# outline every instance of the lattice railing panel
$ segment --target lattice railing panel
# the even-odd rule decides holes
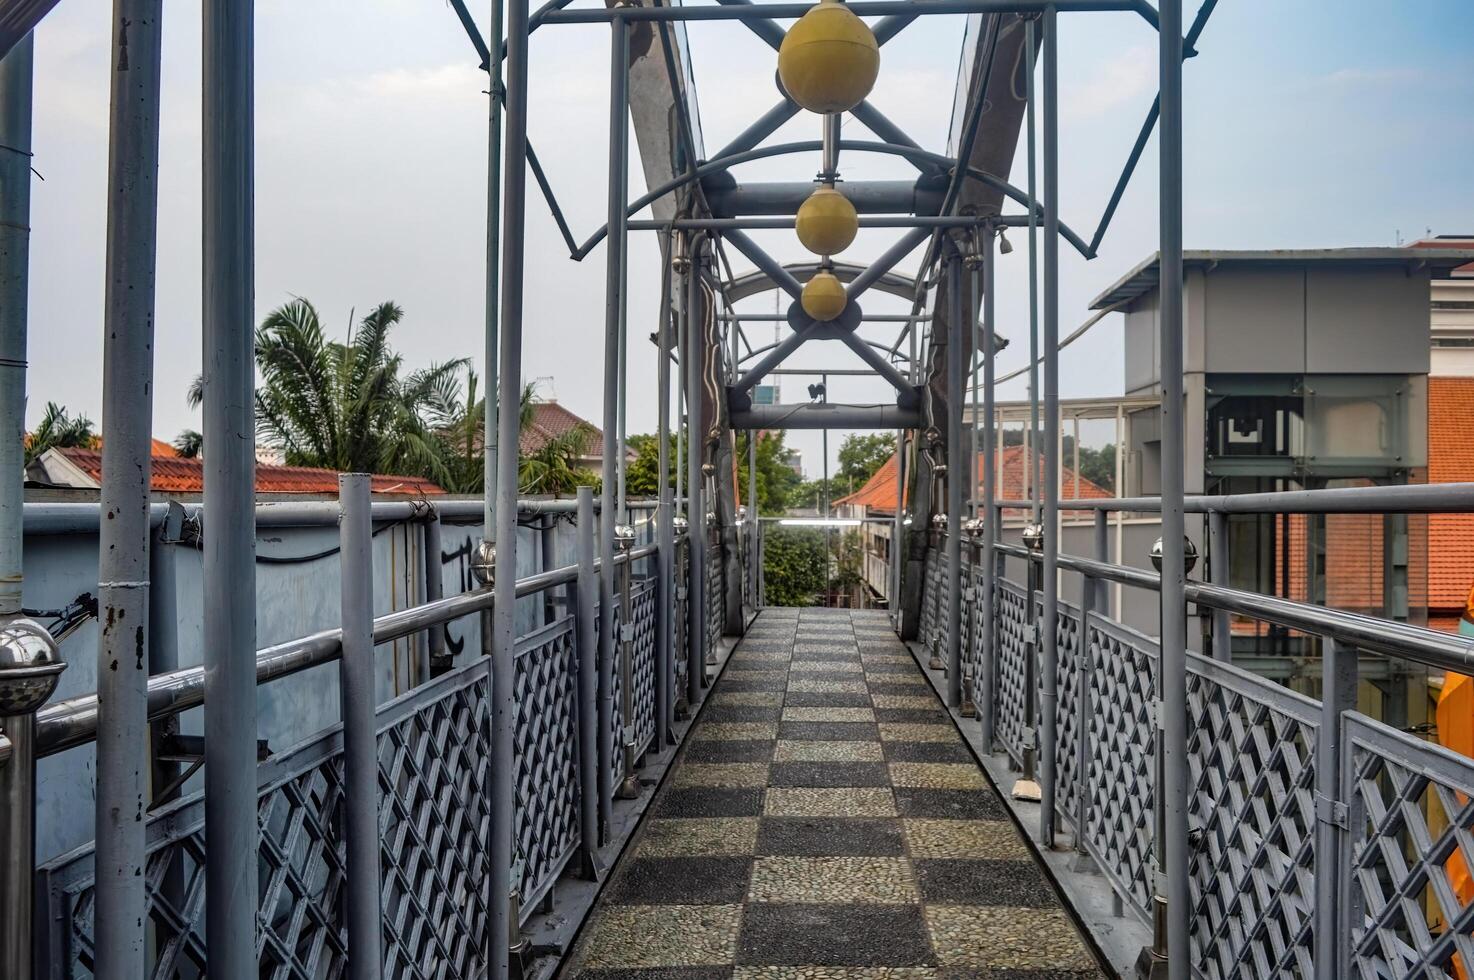
[[[971,666],[972,698],[980,713],[989,702],[990,692],[985,688],[984,665],[984,648],[985,644],[984,621],[985,603],[991,602],[996,615],[997,603],[996,586],[993,596],[985,595],[981,567],[971,566],[968,573],[968,582],[971,587],[973,599],[971,606],[972,627],[968,635],[967,647],[964,654]]]
[[[706,575],[705,579],[706,591],[705,649],[706,659],[710,659],[719,648],[724,627],[725,609],[724,563],[722,557],[722,549],[720,544],[709,544],[706,553]]]
[[[1145,919],[1150,917],[1152,876],[1154,757],[1152,717],[1153,689],[1158,652],[1156,641],[1096,614],[1088,616],[1086,649],[1090,658],[1089,709],[1087,719],[1088,745],[1086,778],[1090,796],[1084,839],[1085,846],[1130,909]]]
[[[688,689],[689,665],[688,631],[689,627],[689,547],[684,542],[677,547],[677,555],[674,567],[673,600],[673,629],[672,658],[674,662],[675,686],[672,696],[672,703],[684,696]]]
[[[632,623],[634,630],[632,656],[634,687],[634,727],[636,756],[643,753],[654,739],[656,714],[656,625],[657,603],[656,582],[652,579],[643,579],[632,585]]]
[[[934,638],[937,627],[937,608],[940,589],[939,580],[939,569],[941,558],[938,548],[930,547],[925,554],[923,569],[923,585],[919,623],[918,639],[927,651],[933,650]]]
[[[581,842],[578,808],[579,802],[577,726],[577,661],[574,617],[562,618],[519,642],[516,661],[517,722],[516,727],[515,841],[516,859],[521,864],[521,898],[524,913],[530,913],[536,902],[546,893]]]
[[[1188,654],[1189,819],[1195,835],[1191,855],[1192,937],[1193,959],[1205,975],[1216,979],[1310,975],[1312,970],[1311,931],[1314,901],[1315,771],[1318,705],[1272,682],[1227,665]]]
[[[1435,744],[1425,743],[1355,712],[1343,714],[1342,784],[1348,797],[1348,830],[1343,855],[1340,897],[1346,928],[1343,973],[1362,978],[1416,977],[1431,980],[1468,980],[1474,969],[1474,761]]]
[[[1082,692],[1087,671],[1082,662],[1080,609],[1075,605],[1061,601],[1058,605],[1056,636],[1057,662],[1058,667],[1056,685],[1057,700],[1056,809],[1073,825],[1076,817],[1081,787],[1079,756],[1080,741],[1088,720],[1088,704],[1084,704],[1086,714],[1082,715]],[[1042,610],[1037,614],[1042,618]]]
[[[1025,746],[1025,700],[1027,696],[1027,663],[1030,652],[1028,637],[1030,626],[1025,591],[1010,581],[998,579],[999,592],[997,600],[997,637],[994,724],[995,738],[1017,765],[1022,763]]]

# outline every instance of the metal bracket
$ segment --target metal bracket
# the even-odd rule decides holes
[[[620,623],[620,640],[623,642],[629,642],[633,640],[635,636],[635,623]]]
[[[1025,746],[1037,746],[1037,729],[1030,727],[1025,727],[1020,730],[1020,737],[1021,743]]]
[[[1164,723],[1165,709],[1164,703],[1158,699],[1153,699],[1147,703],[1150,726],[1153,731],[1161,731]]]
[[[1317,821],[1335,826],[1342,830],[1347,830],[1349,826],[1349,820],[1348,809],[1346,804],[1327,797],[1319,792],[1315,792],[1315,809]]]

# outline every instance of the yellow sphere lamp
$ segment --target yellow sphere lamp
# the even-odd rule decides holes
[[[844,4],[835,0],[822,0],[795,23],[785,35],[779,49],[778,70],[783,89],[800,107],[818,113],[831,113],[848,111],[865,99],[876,81],[879,67],[879,46],[869,27]]]
[[[827,270],[822,270],[817,273],[804,285],[801,296],[801,305],[805,313],[814,320],[825,322],[834,320],[843,312],[847,304],[847,294],[843,285],[837,277]]]
[[[858,215],[852,203],[831,185],[825,184],[818,187],[801,205],[796,214],[796,232],[801,243],[810,251],[819,255],[832,255],[841,252],[853,242],[858,228]]]

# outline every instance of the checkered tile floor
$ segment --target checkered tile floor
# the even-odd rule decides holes
[[[916,665],[880,612],[765,609],[734,653],[678,764],[597,906],[564,975],[582,980],[927,980],[934,977],[1058,980],[1101,976],[1099,969]]]

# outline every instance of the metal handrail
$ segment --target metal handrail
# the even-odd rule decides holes
[[[1197,581],[1187,580],[1186,600],[1205,607],[1243,615],[1254,619],[1332,639],[1358,649],[1399,657],[1439,670],[1474,674],[1474,640],[1406,623]],[[1155,572],[1061,553],[1058,558],[1059,567],[1102,580],[1156,591],[1160,591],[1160,576]],[[996,549],[1000,554],[1042,562],[1042,555],[1014,545],[997,544]]]
[[[376,646],[491,608],[496,595],[493,588],[461,594],[386,614],[374,620],[373,637]],[[47,705],[36,714],[37,758],[46,757],[93,741],[96,737],[99,700],[95,692]],[[336,660],[341,652],[341,627],[317,632],[268,647],[257,652],[256,679],[258,686]],[[148,683],[148,718],[151,723],[204,704],[204,666],[194,666],[152,676]],[[578,568],[573,564],[517,580],[516,597],[521,598],[576,581]],[[656,555],[657,545],[647,544],[615,556],[615,566]],[[10,758],[11,742],[0,735],[0,764]],[[595,559],[596,574],[601,568],[601,560]]]
[[[1184,509],[1190,513],[1250,514],[1279,513],[1293,514],[1412,513],[1474,513],[1474,482],[1351,487],[1220,495],[1197,495],[1184,498]],[[1161,511],[1160,497],[1060,498],[1056,503],[1061,510],[1154,513]],[[994,500],[995,507],[1024,508],[1033,506],[1032,500]]]

